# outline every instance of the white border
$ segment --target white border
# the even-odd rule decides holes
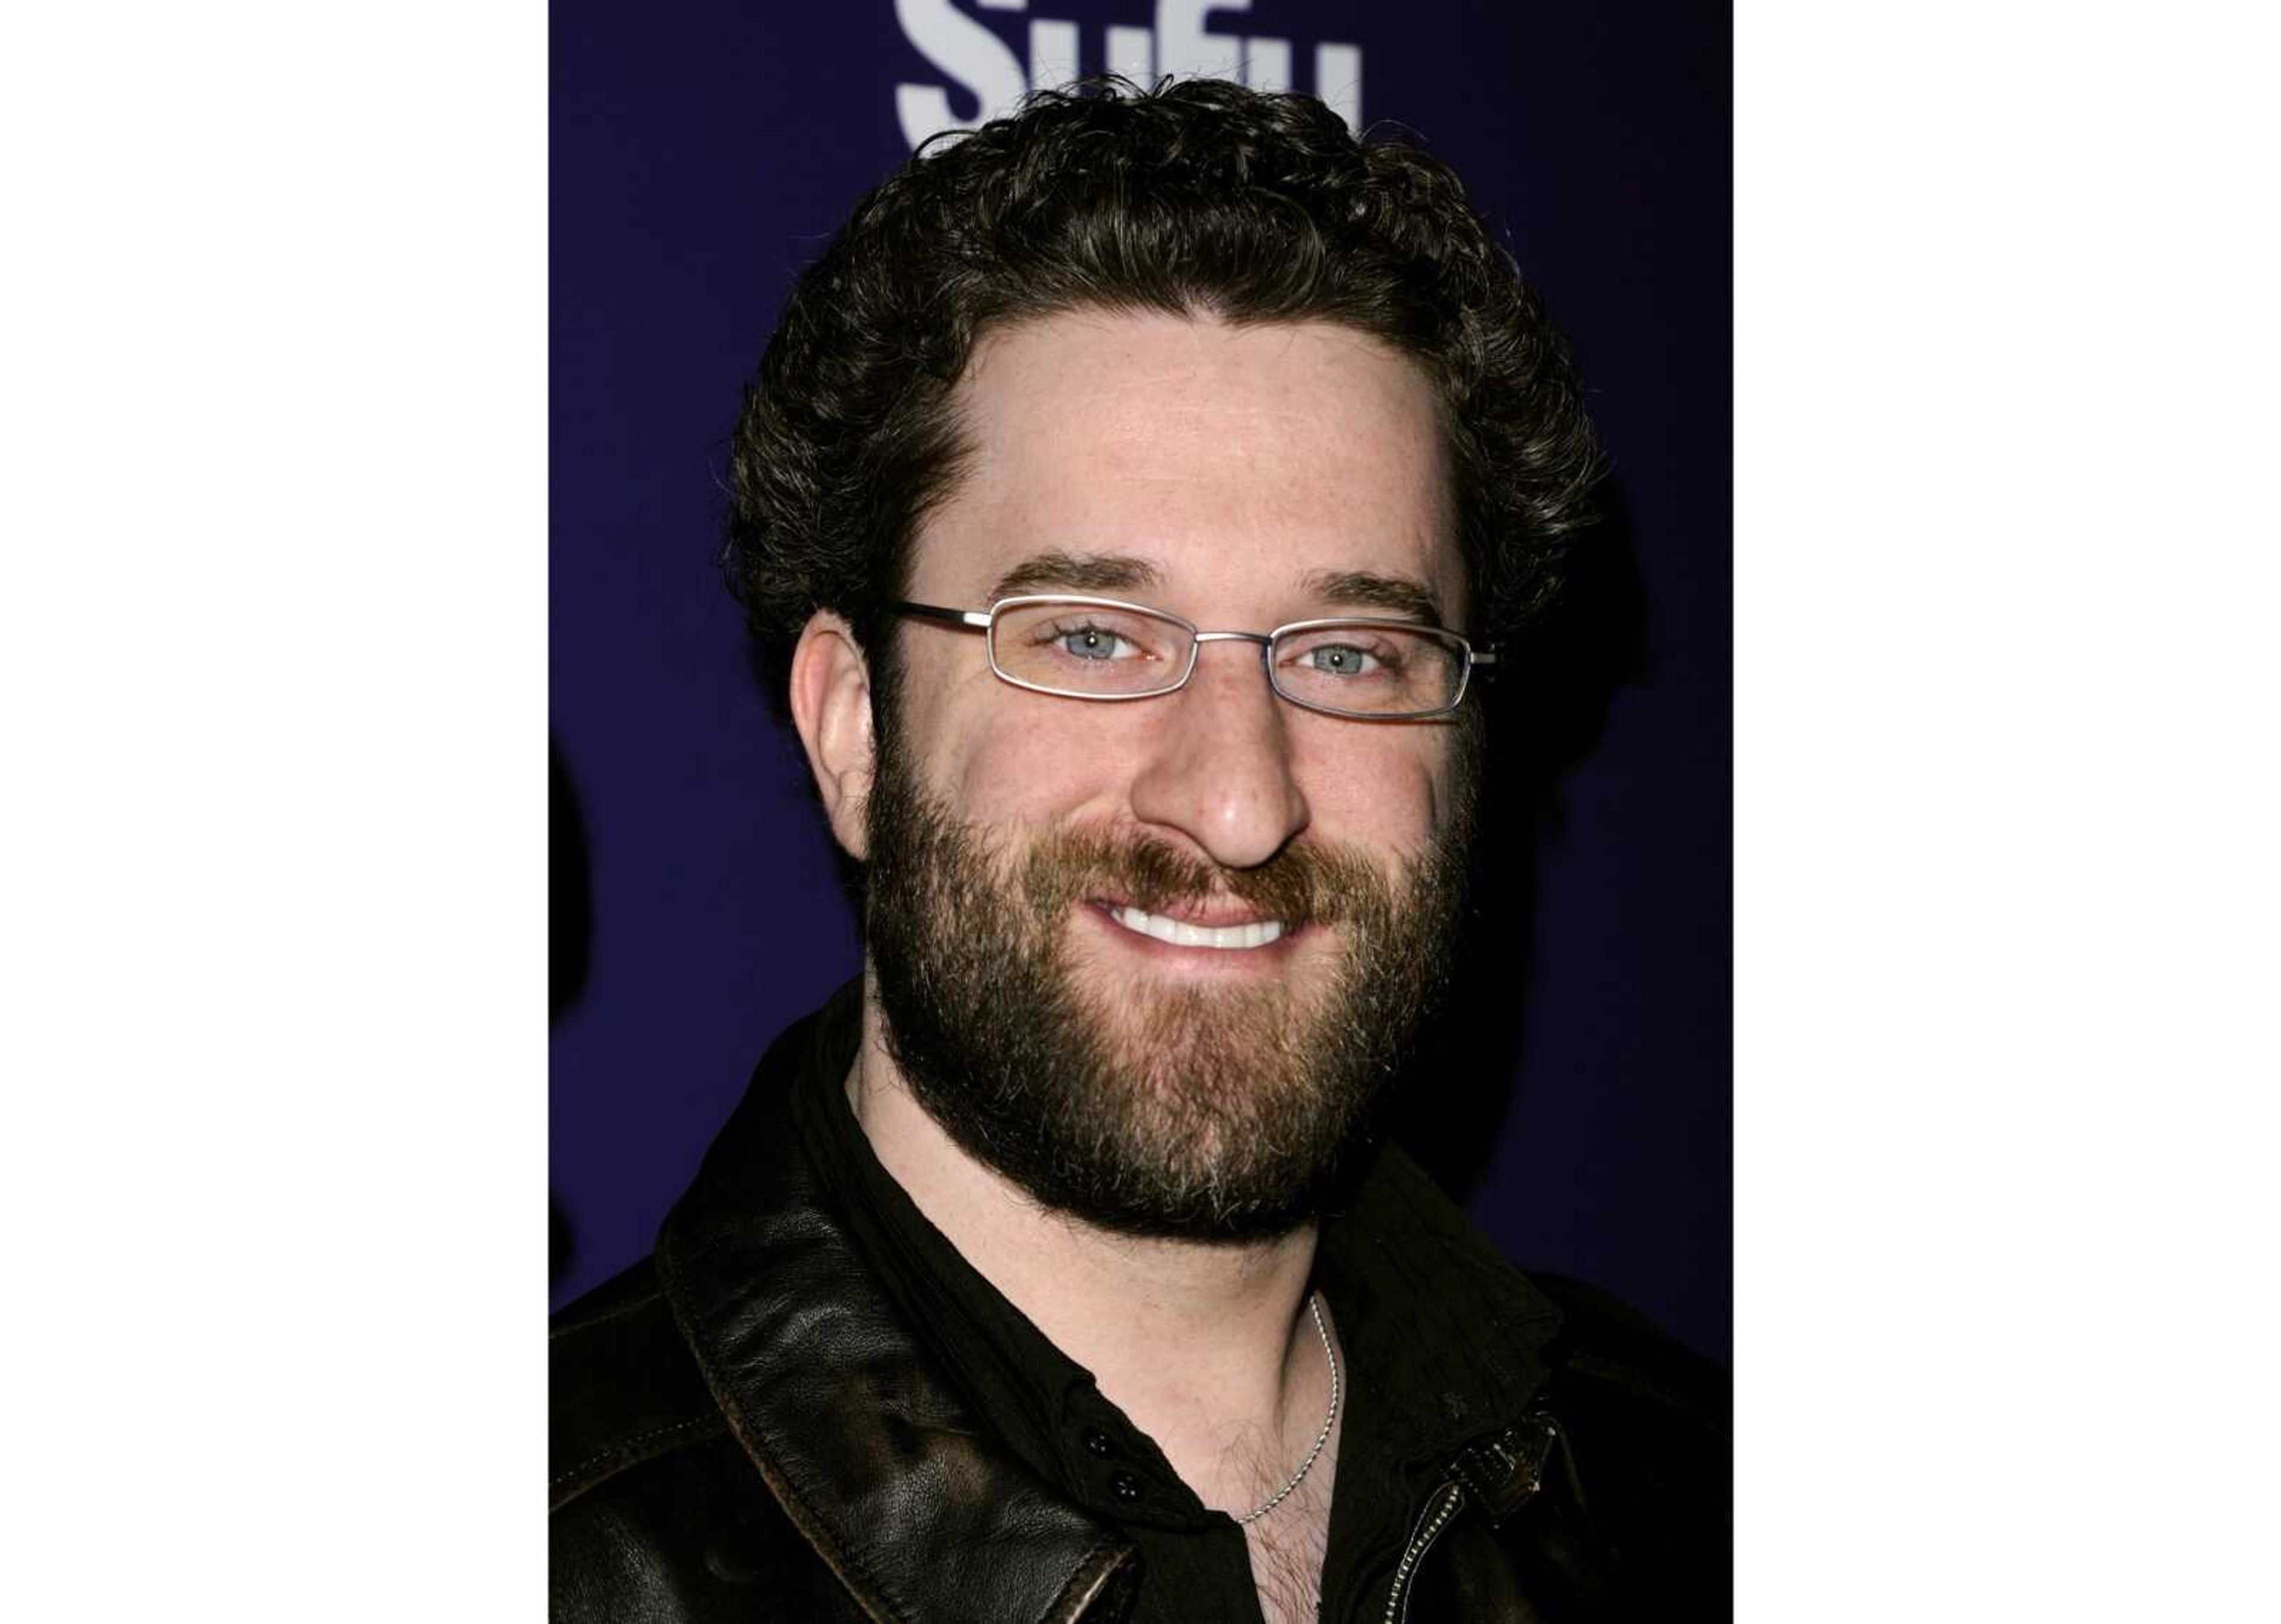
[[[542,6],[414,4],[381,8],[263,4],[34,6],[11,17],[0,98],[7,217],[0,688],[6,697],[0,1059],[9,1103],[0,1173],[9,1235],[11,1614],[16,1617],[511,1618],[543,1605],[544,1294],[545,23]]]
[[[1751,3],[1738,27],[1738,1408],[1741,1619],[2239,1618],[2269,1610],[2276,1401],[2269,1365],[2275,1214],[2277,704],[2276,324],[2274,29],[2268,9],[2206,4],[2146,10],[1949,3],[1894,10]]]

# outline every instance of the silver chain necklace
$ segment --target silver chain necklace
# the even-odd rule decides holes
[[[1332,1341],[1323,1316],[1320,1294],[1311,1295],[1309,1305],[1328,1366],[1331,1389],[1329,1409],[1320,1432],[1294,1474],[1272,1496],[1249,1513],[1236,1520],[1240,1526],[1247,1526],[1271,1512],[1297,1489],[1318,1459],[1334,1429],[1341,1402],[1341,1378]]]

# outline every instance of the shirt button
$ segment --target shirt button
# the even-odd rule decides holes
[[[1139,1476],[1128,1470],[1119,1470],[1111,1476],[1110,1485],[1118,1500],[1126,1504],[1137,1503],[1141,1496],[1142,1485]]]
[[[1107,1435],[1099,1427],[1088,1427],[1082,1433],[1082,1443],[1086,1451],[1097,1458],[1108,1459],[1112,1452],[1111,1443]]]

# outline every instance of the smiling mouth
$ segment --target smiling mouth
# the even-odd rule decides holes
[[[1152,914],[1131,906],[1108,905],[1102,911],[1126,929],[1172,945],[1229,950],[1255,949],[1271,944],[1284,936],[1287,926],[1280,920],[1268,919],[1222,926],[1204,925]]]

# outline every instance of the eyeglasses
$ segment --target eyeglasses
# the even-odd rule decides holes
[[[1458,708],[1473,667],[1495,662],[1493,653],[1475,651],[1462,635],[1411,622],[1380,618],[1317,619],[1289,623],[1268,632],[1206,631],[1168,612],[1130,602],[1084,596],[1022,596],[1000,599],[986,610],[965,610],[900,600],[888,606],[896,612],[984,633],[994,675],[1014,686],[1047,694],[1101,701],[1147,699],[1176,692],[1189,681],[1204,642],[1233,641],[1258,644],[1272,692],[1296,706],[1329,715],[1373,721],[1418,720],[1445,715]]]

